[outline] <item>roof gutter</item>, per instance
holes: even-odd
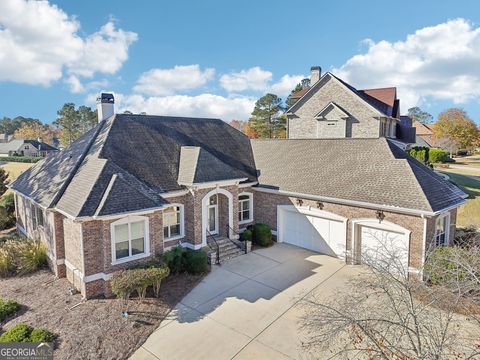
[[[443,212],[456,208],[465,203],[465,200],[446,208],[434,212],[393,206],[377,204],[359,201],[342,199],[329,197],[306,194],[281,190],[271,189],[260,187],[253,187],[254,190],[261,192],[294,197],[340,204],[361,207],[382,210],[420,216],[435,216]]]

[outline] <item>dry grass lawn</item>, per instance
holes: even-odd
[[[3,165],[0,166],[5,169],[9,174],[9,178],[12,182],[15,179],[22,173],[33,165],[35,164],[31,163],[28,163],[12,162],[8,162]]]

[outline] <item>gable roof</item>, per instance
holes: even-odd
[[[432,126],[433,125],[425,124],[424,124],[418,121],[413,121],[413,127],[417,128],[416,129],[416,134],[419,135],[433,135]]]
[[[199,182],[246,178],[250,181],[256,181],[256,171],[248,137],[221,120],[123,114],[118,114],[102,122],[66,149],[38,163],[18,177],[11,185],[12,189],[28,196],[44,207],[55,207],[59,210],[74,217],[104,215],[162,206],[167,202],[161,195],[165,192],[185,189],[178,181],[181,146],[193,146],[201,149],[196,167],[195,180]],[[229,172],[225,171],[227,165]]]
[[[330,79],[334,79],[337,81],[352,93],[369,106],[380,116],[393,117],[394,107],[389,105],[378,99],[372,96],[361,90],[358,90],[352,86],[330,72],[326,72],[317,82],[310,87],[305,89],[307,90],[295,103],[286,110],[287,115],[293,111],[298,108],[302,101],[308,99],[315,91],[315,90],[320,88]]]
[[[385,138],[371,139],[346,139],[337,139],[251,140],[252,147],[259,174],[259,187],[263,188],[353,202],[376,205],[393,209],[398,208],[409,209],[426,213],[434,213],[445,208],[463,203],[463,192],[455,186],[436,174],[429,168],[421,164]]]
[[[349,117],[350,115],[349,113],[337,104],[333,102],[330,102],[319,112],[315,115],[315,118],[323,117],[324,115],[334,110],[335,110],[339,113],[342,114],[342,117]]]

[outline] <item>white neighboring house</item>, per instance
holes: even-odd
[[[50,145],[45,143],[40,140],[33,140],[13,139],[8,142],[0,143],[0,157],[15,156],[46,157],[50,153],[58,151],[58,149]]]

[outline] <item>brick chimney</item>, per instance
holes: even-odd
[[[96,102],[97,102],[97,108],[98,122],[100,122],[104,120],[109,118],[114,115],[114,98],[113,94],[109,93],[101,93]]]
[[[321,67],[319,66],[312,66],[311,69],[310,86],[312,86],[320,79],[321,75]]]

